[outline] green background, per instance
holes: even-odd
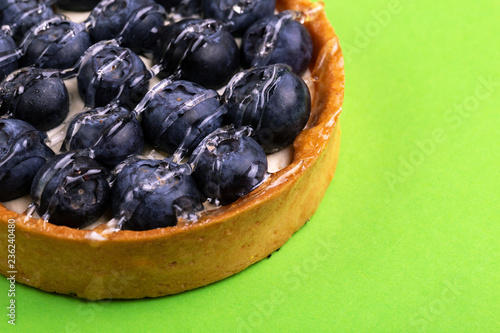
[[[235,276],[204,288],[169,297],[136,301],[87,302],[63,296],[49,294],[17,284],[17,307],[16,330],[21,331],[79,332],[141,331],[283,332],[500,332],[499,254],[500,190],[499,116],[500,96],[500,2],[496,0],[471,0],[456,2],[428,0],[326,0],[327,13],[341,40],[346,60],[346,91],[344,108],[341,118],[343,131],[341,153],[336,175],[317,213],[278,253]],[[0,331],[11,331],[6,315],[8,283],[0,279]]]

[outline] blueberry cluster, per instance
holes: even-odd
[[[312,54],[311,37],[300,21],[302,13],[287,11],[275,15],[275,0],[116,0],[88,1],[48,0],[0,0],[0,201],[9,201],[29,193],[38,215],[54,224],[80,228],[96,221],[109,209],[119,229],[142,230],[175,226],[179,220],[194,221],[206,202],[216,205],[229,205],[259,186],[268,176],[266,155],[290,145],[308,122],[311,106],[311,97],[307,86],[300,76],[308,67]],[[85,109],[68,120],[70,100],[65,81],[75,77]],[[77,23],[58,13],[58,7],[76,11],[92,11],[84,22]],[[163,160],[142,156],[148,146],[169,156]],[[62,129],[60,142],[51,142],[45,131]],[[150,89],[151,79],[156,76],[163,79]],[[151,59],[153,66],[148,68],[143,61],[144,57]],[[63,141],[57,155],[53,150]]]

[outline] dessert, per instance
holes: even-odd
[[[340,129],[338,123],[343,97],[344,83],[343,60],[338,40],[320,5],[306,0],[277,0],[277,11],[289,9],[301,11],[314,18],[304,23],[311,35],[314,47],[310,66],[312,107],[307,125],[294,140],[291,164],[270,175],[256,188],[229,205],[203,210],[195,223],[189,218],[180,218],[176,226],[139,231],[125,230],[107,233],[105,225],[98,226],[93,230],[74,229],[19,214],[0,205],[0,250],[3,258],[7,258],[8,220],[16,219],[16,278],[18,282],[48,291],[74,295],[92,300],[114,298],[133,298],[154,297],[176,293],[206,285],[236,273],[264,258],[279,248],[314,214],[334,174],[340,142]],[[5,274],[10,270],[5,259],[0,264],[0,273]]]

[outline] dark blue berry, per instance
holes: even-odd
[[[45,20],[51,18],[54,14],[50,6],[50,1],[30,0],[2,0],[0,3],[0,26],[4,25],[8,25],[12,31],[12,35],[15,40],[20,40],[25,33],[32,27]]]
[[[21,67],[33,65],[43,68],[64,69],[72,67],[75,65],[85,51],[92,45],[90,37],[83,24],[77,24],[59,17],[56,17],[43,22],[33,31],[27,33],[22,43],[26,45],[26,50],[25,54],[21,60]]]
[[[129,49],[109,44],[84,57],[77,78],[78,88],[80,95],[87,107],[97,107],[106,105],[113,101],[130,109],[131,109],[141,100],[148,90],[149,84],[149,80],[137,80],[139,76],[143,75],[147,70],[145,65],[139,57]]]
[[[265,152],[256,141],[249,136],[251,130],[247,128],[235,129],[231,127],[219,129],[205,138],[193,154],[189,162],[194,165],[193,177],[205,196],[214,203],[224,205],[230,204],[251,191],[263,182],[267,174],[267,160]]]
[[[10,35],[9,35],[2,30],[0,30],[0,81],[4,79],[8,75],[19,67],[19,61],[20,53],[17,49],[17,45]]]
[[[33,68],[27,68],[26,70],[20,71],[0,84],[0,114],[7,114],[14,118],[24,120],[40,130],[45,131],[49,130],[59,125],[66,117],[69,111],[69,96],[65,85],[61,78],[59,78],[56,72],[46,72]]]
[[[116,38],[121,38],[122,45],[129,48],[138,53],[143,49],[151,49],[153,45],[152,38],[155,37],[155,32],[160,27],[164,25],[165,15],[165,10],[153,0],[112,0],[108,1],[101,1],[92,11],[89,18],[93,23],[89,30],[91,37],[94,42]]]
[[[195,183],[190,174],[192,170],[186,165],[180,166],[166,161],[142,159],[131,159],[129,163],[124,166],[118,174],[113,184],[112,193],[112,209],[115,219],[123,221],[123,229],[138,230],[146,230],[177,225],[178,217],[187,217],[203,209],[202,202],[205,200],[197,188]]]
[[[67,10],[76,11],[88,11],[93,9],[100,1],[101,0],[57,0],[57,3],[59,7]]]
[[[31,197],[38,206],[37,210],[40,215],[54,224],[77,228],[83,227],[95,221],[102,216],[109,204],[110,192],[109,182],[111,178],[111,173],[90,157],[71,152],[58,155],[48,160],[36,174],[31,189]]]
[[[63,143],[63,150],[77,150],[92,149],[95,155],[95,160],[104,166],[111,169],[131,155],[141,154],[144,147],[144,139],[140,124],[133,113],[123,108],[118,107],[114,108],[105,107],[91,110],[78,114],[69,125],[65,140]]]
[[[219,96],[216,91],[204,88],[196,83],[182,81],[175,81],[156,94],[149,103],[143,115],[142,122],[146,138],[151,145],[171,154],[177,151],[183,155],[192,151],[204,137],[221,126],[223,113],[220,109]]]
[[[227,103],[228,109],[226,116],[227,123],[237,126],[251,126],[254,130],[253,138],[264,148],[267,154],[277,151],[291,144],[307,123],[311,109],[311,97],[307,86],[301,78],[292,72],[288,65],[277,64],[252,69],[236,74],[230,82],[222,97],[222,101]]]
[[[162,75],[180,74],[181,79],[198,83],[207,88],[216,89],[224,85],[239,68],[239,50],[234,38],[219,21],[209,19],[205,20],[199,19],[185,19],[167,26],[162,33],[154,54],[154,63],[161,63],[163,70]]]
[[[44,143],[47,138],[46,134],[37,130],[29,124],[21,120],[13,119],[0,119],[0,201],[6,201],[15,199],[29,193],[34,176],[46,160],[54,156],[54,152]]]
[[[24,121],[10,118],[11,119],[0,119],[0,145],[1,143],[0,150],[0,157],[4,155],[8,149],[14,138],[23,133],[31,131],[36,130],[33,126],[28,123]]]
[[[201,13],[201,6],[202,0],[156,0],[156,2],[163,6],[168,13],[173,13],[178,14],[184,17],[186,17],[197,14],[200,15]]]
[[[242,62],[244,67],[248,68],[280,63],[290,65],[296,74],[301,75],[305,72],[311,60],[313,48],[312,40],[308,31],[301,23],[296,20],[300,14],[293,11],[286,11],[277,15],[264,18],[258,21],[248,28],[242,40]]]
[[[242,35],[248,27],[256,21],[266,16],[273,15],[275,8],[276,0],[212,0],[203,2],[203,11],[206,18],[214,18],[222,21],[226,21],[232,23],[231,30],[235,35]]]

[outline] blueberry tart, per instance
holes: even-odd
[[[26,132],[35,138],[38,160],[46,159],[48,164],[40,169],[31,190],[36,200],[25,213],[13,209],[10,201],[0,203],[0,274],[6,275],[11,269],[7,260],[9,224],[15,221],[16,258],[15,265],[17,282],[47,291],[73,295],[90,300],[109,299],[133,299],[169,295],[204,286],[230,276],[263,259],[278,249],[311,218],[320,203],[335,172],[340,146],[340,116],[344,92],[344,62],[338,39],[324,12],[323,5],[306,0],[277,0],[275,14],[290,10],[298,12],[295,19],[303,22],[312,43],[311,61],[304,79],[309,89],[307,94],[299,83],[295,92],[310,109],[298,113],[297,123],[301,129],[293,140],[287,137],[261,148],[262,138],[258,134],[272,124],[271,120],[263,121],[270,111],[244,98],[233,107],[228,104],[245,91],[204,90],[195,84],[176,83],[177,77],[155,89],[164,93],[164,100],[175,99],[168,110],[157,110],[157,101],[148,92],[138,106],[116,105],[113,112],[91,110],[73,122],[66,120],[66,127],[71,129],[63,144],[69,151],[55,157],[46,149],[44,136],[28,125]],[[133,141],[126,138],[131,131],[142,132],[134,117],[141,121],[145,139],[160,149],[167,147],[174,154],[159,157],[143,152],[142,156],[128,156],[128,152],[115,161],[114,142]],[[246,80],[262,85],[261,81],[244,76],[276,75],[275,81],[296,80],[295,73],[284,64],[247,60],[244,67],[254,66],[228,82]],[[190,143],[180,153],[168,135],[183,127],[187,131],[211,128],[217,119],[216,131],[203,138],[201,132],[186,133]],[[247,34],[252,51],[268,21],[276,26],[276,18],[258,18],[258,27]],[[276,151],[287,156],[287,163],[278,170],[270,170],[264,155]],[[276,89],[265,86],[261,93],[263,99],[269,99]],[[108,127],[105,134],[78,136],[79,131],[90,133]],[[105,209],[105,223],[91,222]],[[52,211],[57,213],[57,224],[46,218]],[[286,105],[289,101],[282,97],[274,102],[277,106]],[[83,148],[74,153],[71,147],[81,143]],[[210,123],[204,123],[205,113],[213,116]],[[179,121],[185,115],[193,115],[190,121]],[[245,12],[234,0],[235,11]],[[25,209],[33,199],[28,196],[24,203]],[[250,111],[241,109],[242,104],[252,107]],[[203,36],[189,47],[197,47]],[[80,198],[76,207],[71,197]],[[91,213],[84,209],[94,203]],[[245,34],[233,25],[240,36]],[[72,222],[72,209],[77,213]],[[208,184],[205,188],[197,182]],[[96,108],[98,103],[87,106]]]

